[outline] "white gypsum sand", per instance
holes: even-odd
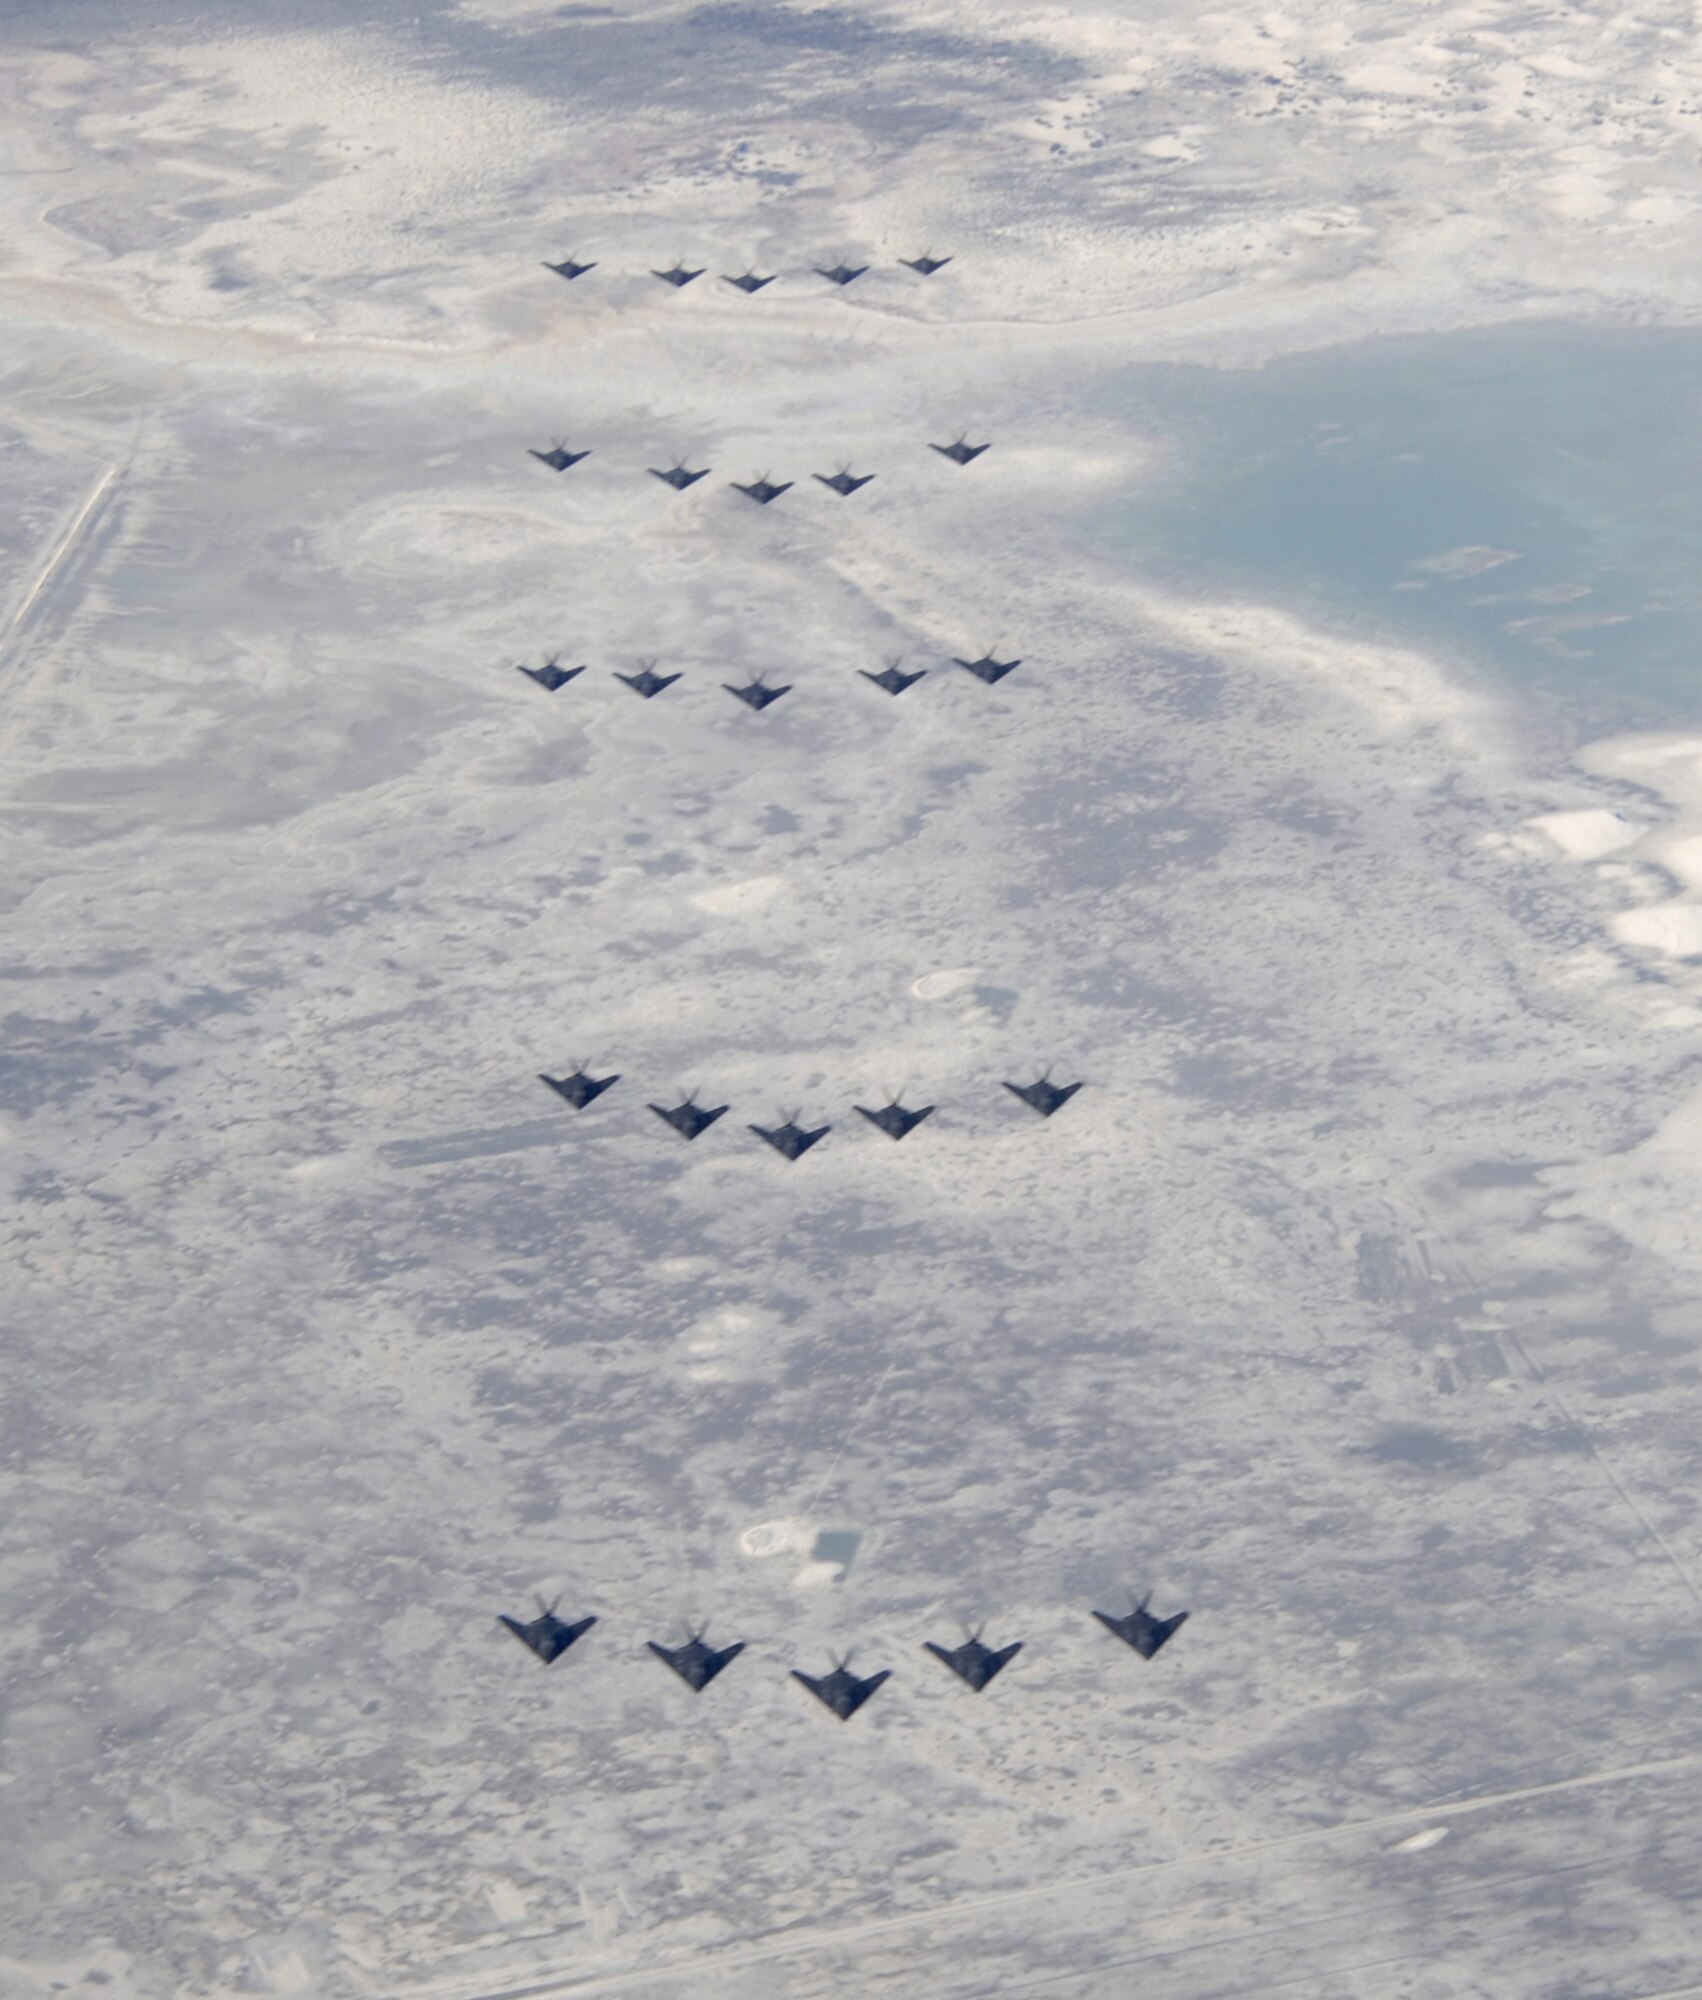
[[[112,1996],[1010,1991],[1214,1993],[1411,1983],[1513,1996],[1680,1987],[1692,1975],[1697,1518],[1691,977],[1606,928],[1628,897],[1515,830],[1530,822],[1608,868],[1603,811],[1679,840],[1681,759],[1584,775],[1539,769],[1512,703],[1468,690],[1454,664],[1248,601],[1196,601],[1083,543],[1078,521],[1155,471],[1155,442],[1106,410],[1105,383],[1135,360],[1235,365],[1336,339],[1573,313],[1606,325],[1694,316],[1696,54],[1685,15],[1306,5],[1246,18],[1185,9],[566,10],[492,0],[418,15],[132,11],[119,27],[31,1],[9,29],[0,164],[8,948],[5,1679],[0,1986],[29,2000],[91,1980]],[[546,1673],[494,1624],[538,1589],[602,1622]],[[844,1730],[785,1677],[847,1647],[894,1681]],[[642,1651],[702,1617],[748,1652],[699,1702]],[[1091,1624],[1130,1585],[1195,1615],[1150,1669]],[[920,1650],[968,1620],[1025,1652],[976,1698]],[[688,1148],[643,1108],[694,1088],[729,1116]],[[743,1131],[793,1110],[833,1132],[793,1167]],[[535,1081],[579,1058],[623,1080],[580,1115]],[[1045,1124],[1000,1089],[1049,1064],[1083,1093]],[[899,1146],[854,1115],[892,1089],[939,1112]],[[685,679],[649,704],[611,679],[652,654]],[[795,690],[759,719],[720,691],[759,670]],[[929,678],[894,702],[856,675],[897,652]],[[589,671],[552,697],[513,672],[555,651]],[[947,663],[990,647],[1025,664],[992,690]],[[684,452],[713,476],[677,497],[644,473]],[[726,490],[765,469],[799,485],[767,511]],[[994,448],[961,473],[926,451],[967,428]],[[593,456],[558,481],[524,454],[559,437]],[[848,458],[877,481],[846,502],[810,481]],[[810,274],[842,254],[875,268],[842,293]],[[677,294],[645,275],[682,255],[709,274]],[[752,263],[782,279],[752,301],[718,281]],[[599,268],[570,287],[539,266],[571,250]],[[894,262],[927,247],[956,261],[925,282]]]

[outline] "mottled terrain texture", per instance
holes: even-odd
[[[1573,765],[1563,716],[1523,714],[1443,661],[1253,603],[1182,601],[1086,528],[1151,471],[1151,444],[1118,411],[1117,370],[1152,358],[1230,365],[1364,335],[1536,317],[1685,324],[1697,311],[1702,74],[1688,10],[1299,2],[1262,15],[1152,6],[272,6],[22,0],[0,50],[0,765],[6,1318],[0,1403],[0,1987],[7,1995],[428,1997],[1295,1994],[1319,2000],[1643,2000],[1698,1992],[1702,1416],[1696,967],[1615,944],[1611,911],[1661,884],[1572,866],[1518,829],[1535,814],[1650,803]],[[495,1623],[539,1590],[599,1624],[546,1671]],[[893,1679],[844,1727],[787,1676],[845,1649]],[[977,1697],[922,1651],[964,1621],[1025,1650]],[[1190,1623],[1149,1665],[1090,1620],[1147,1587]],[[696,1696],[643,1649],[701,1619],[740,1659]],[[730,1114],[688,1148],[644,1108],[693,1089]],[[1001,1089],[1046,1067],[1086,1088],[1048,1121]],[[939,1110],[898,1146],[853,1112],[893,1093]],[[577,1113],[535,1080],[584,1062],[621,1083]],[[829,1136],[791,1164],[745,1130],[796,1115]],[[589,670],[551,696],[513,670],[556,652]],[[897,654],[929,675],[895,701],[858,675]],[[684,678],[647,703],[612,678],[650,659]],[[759,715],[721,692],[760,673],[793,691]],[[993,650],[1024,664],[993,688],[948,664]],[[962,470],[926,449],[965,432],[993,449]],[[679,495],[645,474],[682,458],[713,474]],[[765,472],[794,489],[762,509],[727,488]],[[526,454],[561,441],[592,456],[558,478]],[[845,499],[810,478],[850,463],[876,481]],[[677,292],[645,275],[680,258],[709,275]]]

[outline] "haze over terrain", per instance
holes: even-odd
[[[6,1996],[733,1996],[1299,1993],[1311,2000],[1673,2000],[1697,1994],[1702,1226],[1702,725],[1507,680],[1425,631],[1177,575],[1104,531],[1185,449],[1125,387],[1149,363],[1235,371],[1373,338],[1696,328],[1702,67],[1690,8],[1463,4],[630,6],[11,0],[0,41],[0,726],[6,1327],[0,1421],[0,1989]],[[1418,578],[1498,592],[1589,654],[1589,582],[1520,582],[1544,551],[1487,544],[1463,510],[1456,535],[1409,548]],[[787,1677],[845,1649],[893,1679],[843,1728]],[[599,1625],[546,1672],[496,1625],[538,1591]],[[696,1697],[642,1650],[702,1619],[740,1660]],[[963,1621],[1024,1652],[979,1696],[923,1653]],[[1092,1623],[1135,1589],[1191,1621],[1150,1664]],[[687,1149],[643,1108],[694,1088],[729,1116]],[[897,1147],[854,1114],[893,1093],[940,1109]],[[1083,1091],[1045,1123],[1000,1088],[1045,1068]],[[830,1136],[790,1165],[743,1129],[793,1113]],[[622,1082],[577,1114],[536,1081],[584,1062]],[[1673,360],[1672,435],[1702,412],[1702,348]],[[1614,629],[1614,658],[1673,611],[1651,586]],[[513,671],[555,652],[588,671],[551,696]],[[682,681],[643,703],[611,678],[652,658]],[[896,654],[928,677],[896,700],[858,676]],[[759,716],[721,692],[759,672],[793,691]],[[1023,665],[993,688],[948,664],[993,649]],[[764,472],[797,484],[768,509],[727,490]],[[680,458],[713,473],[681,495],[645,475]],[[926,449],[963,433],[993,448],[962,470]],[[526,454],[561,441],[592,456],[558,478]],[[847,464],[875,482],[844,500],[812,479]]]

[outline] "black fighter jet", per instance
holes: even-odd
[[[580,1063],[572,1074],[557,1079],[541,1072],[540,1079],[576,1110],[582,1110],[619,1080],[618,1073],[601,1078],[593,1078]]]
[[[794,482],[772,483],[765,472],[754,481],[748,484],[732,482],[734,489],[765,506],[790,489]]]
[[[929,447],[960,466],[966,466],[989,448],[989,444],[969,445],[961,435],[954,442],[946,446],[931,443]]]
[[[869,267],[851,267],[842,261],[831,268],[815,267],[817,273],[842,288],[864,274]]]
[[[867,1678],[860,1678],[850,1672],[845,1660],[837,1660],[831,1673],[818,1679],[795,1669],[791,1674],[843,1721],[848,1721],[890,1676],[890,1670],[882,1670]]]
[[[1099,1622],[1148,1660],[1152,1659],[1189,1617],[1187,1610],[1160,1620],[1146,1611],[1148,1597],[1142,1597],[1127,1615],[1119,1617],[1096,1609],[1093,1614]]]
[[[926,277],[932,275],[952,261],[951,257],[935,259],[928,252],[914,259],[900,259],[902,264]]]
[[[725,1105],[706,1111],[695,1104],[695,1092],[683,1099],[679,1105],[668,1108],[652,1102],[648,1107],[687,1141],[693,1140],[723,1116],[729,1107]]]
[[[1020,1086],[1006,1081],[1004,1087],[1044,1117],[1050,1117],[1064,1105],[1082,1086],[1081,1082],[1062,1087],[1054,1085],[1047,1076],[1043,1075],[1033,1083]]]
[[[722,684],[725,690],[750,708],[759,712],[791,690],[790,685],[775,687],[766,686],[763,676],[759,675],[745,686],[739,687],[726,683]]]
[[[652,270],[652,275],[677,289],[683,288],[703,274],[703,267],[696,270],[688,270],[677,260],[675,265],[669,270]]]
[[[826,1125],[813,1131],[802,1128],[797,1124],[795,1114],[789,1114],[781,1125],[774,1128],[764,1128],[753,1123],[746,1128],[761,1138],[789,1161],[795,1161],[823,1138],[832,1127]]]
[[[723,281],[739,289],[747,295],[752,295],[774,281],[774,274],[767,276],[757,276],[752,269],[747,269],[745,273],[737,276],[724,276]]]
[[[892,696],[898,696],[926,675],[926,669],[907,674],[901,671],[899,659],[891,659],[879,674],[865,669],[857,670],[860,674]]]
[[[644,664],[640,672],[630,675],[615,671],[613,675],[645,700],[651,699],[681,678],[682,674],[659,675],[653,671],[654,662]]]
[[[1005,663],[997,661],[990,650],[977,659],[967,660],[954,656],[953,663],[966,670],[987,685],[994,685],[1021,664],[1020,658]]]
[[[560,442],[547,452],[528,447],[529,454],[558,473],[565,471],[590,455],[589,449],[578,452],[568,451]]]
[[[516,669],[552,694],[585,670],[583,666],[562,669],[559,663],[559,655],[553,655],[536,668],[521,664]]]
[[[901,1140],[911,1131],[933,1113],[935,1106],[929,1105],[913,1111],[905,1109],[893,1098],[883,1107],[875,1111],[857,1104],[854,1108],[861,1115],[895,1141]]]
[[[669,469],[647,468],[651,475],[668,484],[676,491],[684,491],[706,475],[713,468],[707,468],[697,471],[688,470],[682,460]]]
[[[683,1646],[671,1648],[655,1641],[646,1641],[648,1649],[664,1662],[698,1694],[743,1651],[745,1642],[739,1642],[720,1650],[708,1646],[702,1632],[692,1633]]]
[[[595,262],[579,263],[570,257],[558,263],[544,260],[544,267],[551,270],[566,280],[573,281],[596,267]]]
[[[546,1665],[553,1663],[598,1621],[594,1614],[572,1624],[555,1617],[555,1602],[548,1605],[539,1596],[536,1600],[539,1616],[526,1622],[499,1613],[499,1622]]]
[[[829,487],[842,497],[848,497],[872,480],[876,475],[853,476],[846,467],[840,469],[834,476],[812,475],[817,481]]]
[[[978,1631],[966,1634],[963,1644],[956,1648],[946,1648],[932,1641],[924,1642],[925,1648],[954,1672],[977,1694],[1022,1650],[1022,1642],[1017,1642],[996,1651],[983,1645]]]

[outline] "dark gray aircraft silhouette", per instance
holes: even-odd
[[[818,274],[843,287],[864,274],[869,267],[851,267],[842,261],[831,268],[815,267]]]
[[[931,1115],[936,1107],[929,1105],[913,1111],[900,1106],[895,1098],[882,1108],[874,1110],[858,1105],[854,1107],[862,1116],[896,1141],[901,1140],[918,1125]]]
[[[895,698],[926,675],[926,669],[907,674],[901,671],[898,659],[892,659],[879,674],[865,669],[856,670],[865,678]]]
[[[987,685],[994,685],[1021,664],[1020,658],[1005,663],[997,661],[990,650],[978,659],[968,660],[954,656],[953,663],[966,670]]]
[[[822,1677],[813,1677],[797,1669],[791,1670],[793,1676],[843,1721],[848,1721],[890,1676],[890,1670],[882,1670],[866,1678],[860,1678],[850,1672],[846,1661],[837,1659],[832,1672]]]
[[[872,480],[876,475],[853,476],[845,467],[832,476],[812,475],[817,481],[829,487],[842,497],[848,497]]]
[[[681,679],[682,674],[659,675],[653,671],[653,663],[648,663],[636,674],[625,674],[615,671],[614,676],[647,701]]]
[[[751,708],[759,712],[791,690],[790,684],[778,687],[768,687],[761,675],[757,675],[747,686],[739,687],[726,683],[722,684],[726,691]]]
[[[1050,1117],[1083,1087],[1081,1081],[1062,1088],[1053,1084],[1043,1075],[1033,1083],[1020,1086],[1006,1081],[1004,1087],[1044,1117]]]
[[[729,1107],[725,1105],[705,1111],[694,1102],[694,1094],[688,1095],[678,1106],[666,1107],[652,1102],[648,1107],[686,1140],[693,1140],[723,1116]]]
[[[749,484],[732,482],[735,489],[760,504],[765,506],[791,488],[793,482],[773,484],[765,473]]]
[[[552,694],[585,670],[583,665],[564,669],[558,663],[560,655],[553,655],[537,668],[521,664],[516,669]]]
[[[559,1079],[540,1072],[540,1079],[576,1110],[582,1110],[620,1079],[617,1073],[601,1078],[593,1078],[580,1063],[571,1074]]]
[[[723,281],[739,289],[747,295],[752,295],[774,281],[774,276],[757,276],[751,268],[739,276],[724,276]]]
[[[573,281],[596,267],[595,263],[578,263],[570,257],[558,263],[544,260],[544,267],[550,269],[566,280]]]
[[[813,1131],[802,1128],[797,1124],[795,1114],[789,1114],[781,1125],[774,1128],[764,1128],[753,1123],[746,1128],[754,1133],[790,1161],[795,1161],[823,1138],[832,1127],[826,1125]]]
[[[739,1642],[720,1650],[710,1647],[701,1633],[692,1633],[684,1645],[673,1649],[655,1641],[646,1641],[649,1650],[674,1670],[698,1694],[743,1651],[745,1642]]]
[[[924,1642],[925,1649],[945,1664],[977,1694],[1022,1650],[1022,1642],[1017,1642],[996,1651],[983,1645],[978,1631],[966,1634],[963,1645],[949,1649],[931,1641]]]
[[[677,289],[682,288],[703,274],[703,267],[696,270],[688,270],[676,259],[676,264],[667,271],[653,270],[651,274]]]
[[[529,447],[529,454],[558,473],[565,471],[590,455],[589,449],[578,452],[569,451],[559,443],[548,452]]]
[[[950,256],[938,259],[933,258],[930,254],[926,253],[914,259],[900,259],[902,264],[924,276],[931,276],[953,260]]]
[[[1149,1597],[1142,1597],[1125,1616],[1120,1617],[1097,1610],[1093,1614],[1099,1622],[1148,1660],[1152,1659],[1189,1617],[1187,1610],[1163,1619],[1155,1618],[1146,1611]]]
[[[669,469],[647,468],[651,475],[668,484],[676,491],[683,491],[705,476],[713,468],[707,468],[697,471],[688,470],[682,460]]]
[[[930,448],[961,466],[966,466],[989,448],[989,444],[970,446],[961,435],[952,444],[945,446],[930,443]]]
[[[552,1663],[564,1653],[598,1621],[594,1614],[571,1624],[555,1617],[555,1603],[547,1605],[537,1597],[539,1615],[535,1620],[523,1621],[499,1613],[499,1622],[546,1665]]]

